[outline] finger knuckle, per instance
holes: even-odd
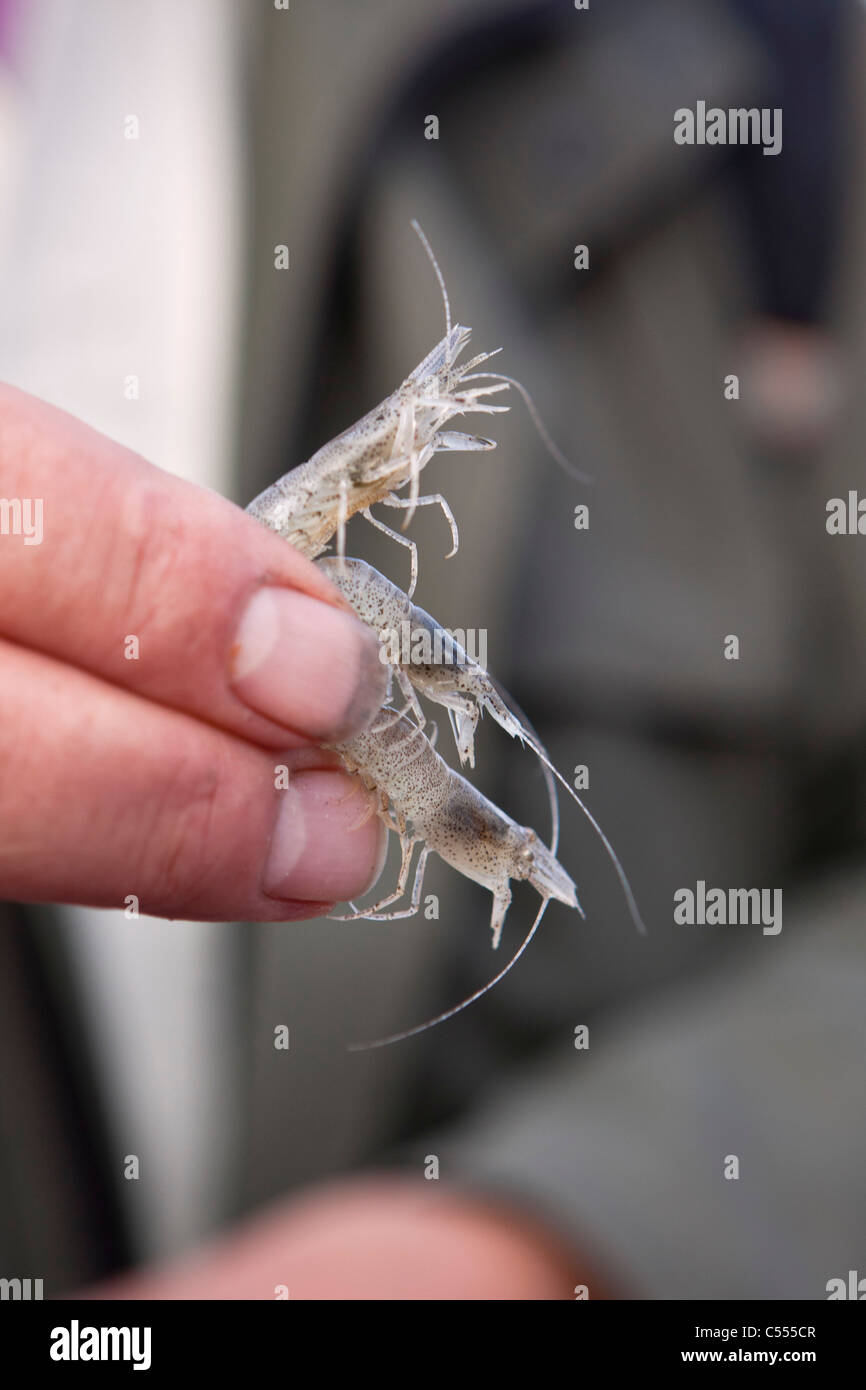
[[[223,772],[218,758],[206,760],[179,761],[174,767],[157,800],[152,833],[148,838],[149,858],[147,873],[154,899],[168,915],[182,917],[204,913],[215,871],[214,846],[220,842],[216,831],[224,784]]]

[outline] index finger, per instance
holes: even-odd
[[[386,678],[375,635],[354,617],[313,565],[285,542],[222,497],[167,474],[68,415],[9,387],[0,386],[0,503],[6,503],[0,540],[0,634],[254,741],[276,747],[314,740],[336,741],[366,726],[384,701]]]

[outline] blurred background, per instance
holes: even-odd
[[[481,986],[523,939],[536,903],[518,887],[499,956],[489,954],[489,894],[432,860],[424,891],[439,896],[439,917],[381,924],[179,925],[95,911],[3,908],[0,984],[0,1272],[34,1275],[61,1294],[125,1266],[178,1253],[267,1202],[332,1176],[390,1163],[420,1180],[433,1153],[443,1178],[514,1203],[594,1259],[618,1297],[817,1298],[866,1258],[863,962],[866,806],[866,565],[861,538],[826,533],[827,501],[859,487],[866,426],[866,273],[863,164],[864,13],[854,0],[598,0],[547,0],[295,0],[286,12],[265,1],[0,0],[0,377],[69,410],[163,466],[230,495],[241,505],[388,394],[445,332],[438,286],[409,221],[419,219],[444,270],[455,318],[531,390],[551,434],[592,484],[569,478],[546,453],[520,401],[494,422],[495,452],[435,456],[424,483],[448,497],[461,530],[456,558],[439,511],[422,508],[410,526],[422,556],[416,600],[446,626],[487,629],[489,665],[527,711],[566,777],[588,768],[586,799],[620,854],[650,931],[636,935],[609,859],[575,806],[564,803],[560,858],[578,882],[587,922],[553,903],[530,950],[500,988],[450,1023],[389,1050],[350,1055],[344,1045],[413,1025]],[[474,781],[516,819],[547,832],[545,790],[534,757],[483,726]],[[783,889],[783,930],[674,923],[674,893],[701,881],[715,887]],[[782,149],[675,144],[674,111],[696,106],[782,108]],[[347,549],[407,584],[406,552],[356,519]],[[291,1027],[290,1051],[273,1049],[276,1025]],[[130,1154],[142,1160],[138,1181],[123,1178]],[[589,506],[589,529],[574,529],[577,505]],[[739,661],[723,657],[728,635],[739,637]],[[727,1156],[739,1157],[740,1179],[724,1178]]]

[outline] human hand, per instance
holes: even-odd
[[[386,678],[376,642],[312,565],[278,537],[220,497],[166,474],[73,418],[9,387],[0,391],[0,897],[121,907],[133,896],[141,912],[199,920],[281,920],[311,916],[366,890],[382,870],[386,834],[375,814],[358,828],[367,794],[341,769],[337,757],[313,746],[367,726],[384,699]],[[288,790],[277,790],[282,763],[290,769]]]

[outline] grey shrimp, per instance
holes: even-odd
[[[380,800],[380,815],[401,840],[401,862],[396,889],[368,911],[337,916],[335,920],[392,920],[417,914],[428,856],[434,852],[467,877],[491,891],[494,896],[490,922],[494,949],[498,947],[511,896],[510,881],[529,881],[543,900],[530,930],[518,951],[491,981],[448,1011],[405,1031],[370,1042],[351,1045],[350,1051],[367,1050],[403,1040],[450,1018],[481,997],[504,977],[524,952],[536,932],[548,902],[554,898],[584,915],[573,880],[531,828],[520,826],[485,797],[438,755],[423,732],[401,713],[386,707],[372,729],[336,746],[345,763]],[[408,908],[384,911],[406,893],[414,846],[422,844]]]
[[[374,504],[405,510],[404,531],[419,505],[439,505],[450,528],[453,546],[447,558],[457,553],[459,538],[455,517],[442,493],[420,496],[420,474],[434,453],[445,451],[489,451],[497,446],[493,439],[443,428],[456,416],[471,413],[502,414],[511,408],[484,398],[514,388],[520,394],[545,447],[568,475],[588,484],[593,480],[576,468],[552,440],[541,419],[531,395],[519,381],[502,373],[476,370],[502,350],[483,351],[462,364],[456,361],[471,337],[471,328],[452,323],[450,303],[441,269],[418,222],[410,223],[421,241],[437,279],[445,311],[446,335],[387,399],[253,499],[246,510],[311,559],[321,555],[335,535],[339,557],[345,554],[345,528],[350,517],[359,511],[372,524],[409,549],[411,567],[409,596],[415,592],[418,574],[417,546],[372,514]],[[408,498],[395,495],[409,485]]]
[[[491,403],[483,398],[510,388],[510,380],[500,379],[469,387],[465,382],[481,378],[470,373],[500,350],[481,353],[460,365],[456,360],[470,339],[471,329],[451,322],[450,306],[441,273],[420,226],[412,222],[433,264],[445,299],[446,335],[386,400],[256,497],[247,507],[248,512],[284,538],[309,559],[320,555],[336,534],[338,555],[345,554],[345,528],[349,518],[360,511],[368,521],[411,550],[410,596],[417,584],[417,547],[373,515],[370,509],[376,503],[406,510],[404,530],[418,506],[432,504],[440,506],[452,532],[451,558],[459,544],[456,521],[442,494],[420,495],[420,473],[435,452],[450,450],[486,451],[496,447],[495,440],[443,428],[455,416],[475,412],[491,414],[506,412],[510,407]],[[409,498],[398,498],[395,493],[409,485]]]
[[[422,728],[426,720],[415,693],[415,688],[448,711],[461,764],[475,767],[474,738],[480,714],[487,710],[512,737],[522,737],[525,730],[481,665],[467,654],[451,633],[441,627],[429,613],[411,602],[408,596],[375,568],[362,560],[328,557],[318,561],[318,566],[341,592],[362,620],[376,631],[383,643],[382,656],[393,668],[408,706]],[[418,651],[431,656],[429,662],[416,656]]]
[[[317,564],[341,592],[361,619],[381,636],[405,631],[409,641],[399,643],[398,655],[402,656],[408,647],[409,661],[392,666],[403,694],[420,728],[425,728],[425,717],[414,690],[447,709],[461,764],[474,766],[474,737],[480,715],[486,711],[511,736],[530,748],[540,761],[548,788],[553,826],[551,848],[555,852],[558,839],[559,817],[552,777],[566,790],[594,829],[614,867],[623,890],[631,917],[640,934],[647,934],[632,888],[614,848],[585,803],[553,764],[544,745],[514,700],[429,614],[412,602],[397,586],[363,560],[327,558]],[[426,648],[441,653],[441,661],[413,661],[412,652]]]
[[[528,880],[546,900],[553,898],[581,911],[574,882],[532,829],[518,825],[442,759],[421,729],[398,711],[386,706],[373,728],[335,746],[349,770],[358,774],[368,789],[380,795],[382,816],[400,838],[402,857],[396,890],[367,911],[351,915],[377,921],[417,913],[427,859],[432,851],[470,879],[489,889],[494,896],[490,922],[494,949],[498,947],[511,896],[509,880]],[[405,894],[414,846],[422,844],[409,907],[386,915],[382,910]]]

